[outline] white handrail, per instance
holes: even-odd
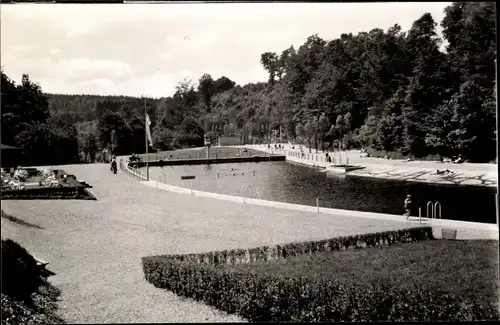
[[[434,218],[433,203],[434,202],[430,201],[427,203],[426,212],[426,218],[429,218],[429,206],[430,208],[430,217],[431,219]]]
[[[426,218],[437,219],[437,218],[441,219],[442,217],[442,207],[440,203],[441,202],[436,201],[436,202],[429,201],[427,204],[426,211]],[[430,215],[429,216],[429,211],[430,211]],[[438,209],[439,207],[439,211]]]
[[[435,202],[434,204],[434,208],[433,217],[437,219],[437,218],[441,219],[442,208],[440,202]],[[437,210],[438,212],[437,208],[439,205],[439,215],[438,217]]]
[[[247,184],[244,184],[240,189],[241,194],[243,198],[243,202],[246,203],[245,189],[250,188],[250,196],[252,196],[252,189],[251,185]]]

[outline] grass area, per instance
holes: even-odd
[[[419,242],[335,252],[325,252],[314,255],[302,255],[284,260],[275,260],[267,262],[257,262],[246,264],[220,266],[235,271],[250,271],[258,273],[274,274],[289,277],[298,277],[303,276],[316,280],[336,280],[348,282],[355,282],[360,286],[372,284],[384,284],[393,287],[406,288],[416,283],[421,287],[444,294],[452,294],[467,299],[487,301],[498,303],[499,281],[498,241],[488,240],[455,241],[443,240],[432,240]]]

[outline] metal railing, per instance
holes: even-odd
[[[143,174],[143,170],[137,167],[133,166],[129,166],[127,162],[122,158],[119,163],[120,169],[130,175],[140,180],[145,180],[146,178]]]
[[[247,184],[245,184],[240,188],[240,192],[243,199],[243,202],[246,203],[246,199],[245,190],[249,188],[250,190],[250,198],[252,195],[252,189],[251,185]]]

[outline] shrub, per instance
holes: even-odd
[[[192,298],[230,313],[236,313],[252,322],[282,322],[287,321],[300,322],[351,321],[418,321],[441,320],[489,320],[498,319],[498,310],[491,305],[485,307],[474,301],[465,301],[453,296],[429,292],[415,286],[406,289],[389,287],[382,285],[361,285],[348,281],[314,280],[303,277],[299,278],[288,278],[273,274],[257,273],[241,270],[237,271],[210,265],[187,261],[182,261],[161,257],[146,257],[142,259],[146,279],[157,287],[170,290],[181,296]]]
[[[5,240],[2,240],[2,261],[1,265],[2,287],[1,292],[6,295],[25,301],[29,301],[32,293],[36,292],[39,286],[44,283],[44,279],[35,259],[19,244],[9,239]]]
[[[189,261],[207,263],[212,265],[227,264],[237,264],[261,261],[266,261],[272,259],[284,259],[303,254],[313,254],[328,251],[332,251],[350,249],[356,249],[387,244],[387,245],[433,239],[432,231],[432,227],[418,227],[407,229],[397,230],[378,233],[349,236],[330,239],[280,245],[276,245],[271,247],[265,246],[248,249],[239,249],[219,251],[197,254],[175,255],[169,255],[168,258],[180,261]]]
[[[350,278],[299,277],[279,273],[257,272],[251,268],[225,267],[226,263],[236,264],[273,259],[284,259],[302,254],[314,254],[319,252],[361,248],[371,246],[386,245],[432,239],[432,227],[421,227],[380,233],[359,235],[323,240],[255,248],[243,250],[231,250],[198,254],[144,257],[142,261],[146,280],[158,287],[172,291],[180,296],[189,297],[230,313],[236,313],[249,320],[257,322],[366,321],[417,321],[440,320],[469,320],[498,319],[498,309],[489,303],[466,298],[460,298],[436,292],[429,292],[426,287],[409,284],[404,286],[389,287],[381,283],[356,282]]]

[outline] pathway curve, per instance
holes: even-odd
[[[50,279],[62,290],[60,309],[61,316],[70,323],[175,322],[221,322],[242,321],[238,317],[222,313],[204,305],[155,288],[144,280],[140,258],[147,255],[198,252],[220,249],[243,248],[301,240],[326,238],[351,234],[384,231],[417,226],[409,222],[356,218],[288,210],[231,202],[162,191],[139,183],[122,172],[112,175],[107,164],[60,166],[63,170],[92,185],[97,201],[60,200],[2,201],[2,210],[23,222],[1,218],[2,236],[16,240],[37,256],[49,262],[49,268],[58,274]]]

